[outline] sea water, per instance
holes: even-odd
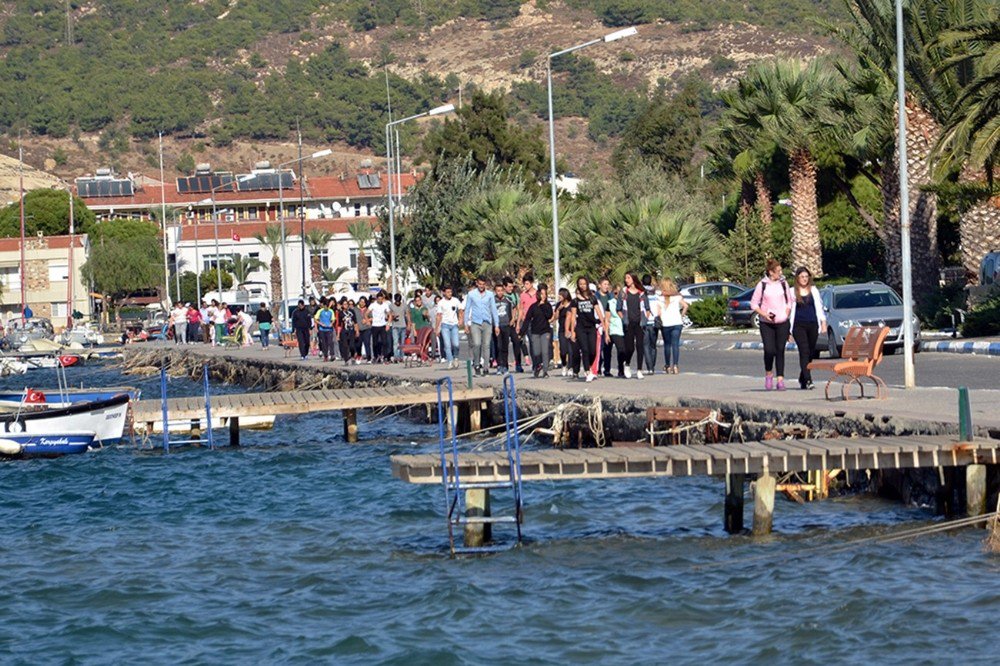
[[[849,545],[852,541],[932,522],[931,510],[855,496],[803,505],[778,500],[774,535],[761,541],[722,532],[723,483],[712,478],[527,483],[523,547],[494,556],[449,560],[442,487],[408,485],[390,477],[389,455],[436,451],[436,428],[399,416],[359,416],[361,443],[345,445],[338,412],[278,418],[273,431],[244,431],[241,448],[163,453],[120,447],[62,459],[0,462],[0,663],[11,664],[393,663],[398,664],[522,663],[889,662],[932,663],[994,661],[996,620],[1000,613],[1000,559],[982,549],[983,530],[968,529],[889,544]],[[70,380],[94,385],[139,384],[146,398],[158,396],[158,380],[122,377],[113,366],[69,369]],[[51,372],[1,379],[3,390],[55,384]],[[171,395],[197,395],[195,381],[171,379]],[[497,526],[497,537],[509,540],[512,530]],[[494,508],[505,509],[505,496],[496,494]]]

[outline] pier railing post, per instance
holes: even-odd
[[[776,477],[765,470],[758,478],[755,484],[754,501],[754,511],[752,529],[752,536],[762,536],[770,534],[772,530],[776,483]]]
[[[724,526],[727,533],[734,534],[741,533],[744,528],[744,494],[745,474],[728,474],[726,478],[726,492],[724,510]]]
[[[983,464],[971,464],[966,467],[966,494],[967,514],[970,516],[978,516],[986,513],[987,497],[987,467]]]
[[[465,517],[491,517],[490,496],[489,489],[483,488],[465,489]],[[464,527],[464,547],[480,547],[492,540],[491,525],[487,523],[476,522],[474,523],[466,523]]]
[[[240,437],[239,418],[235,416],[231,416],[228,421],[229,433],[229,443],[231,447],[236,447],[240,446]]]

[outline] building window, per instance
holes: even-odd
[[[48,278],[50,282],[68,281],[68,264],[64,263],[50,263],[48,265]]]
[[[354,206],[354,215],[355,217],[359,217],[361,213],[361,204],[359,203],[355,203]]]
[[[5,291],[20,291],[21,287],[21,283],[19,267],[15,266],[8,266],[0,267],[0,281]]]
[[[250,207],[247,212],[247,218],[253,220],[258,218],[259,214],[257,207]]]
[[[318,252],[311,252],[309,256],[313,257],[319,256],[320,262],[321,270],[327,270],[330,264],[329,259],[329,254],[328,250],[322,250]]]
[[[216,255],[212,254],[213,255],[202,255],[202,264],[203,266],[202,271],[206,271],[214,269],[216,266]],[[227,254],[219,257],[221,263],[225,263],[231,260],[231,255]]]
[[[352,269],[356,269],[358,265],[358,248],[350,248],[349,253],[349,267]]]
[[[67,302],[55,302],[51,304],[51,316],[53,319],[58,318],[64,318],[68,316],[67,306]]]

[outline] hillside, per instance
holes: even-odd
[[[803,0],[707,3],[651,0],[532,1],[436,0],[336,1],[193,0],[164,3],[154,0],[72,2],[69,17],[61,0],[16,0],[0,7],[0,132],[25,132],[26,160],[67,178],[109,163],[126,172],[158,173],[157,131],[165,132],[165,163],[169,177],[193,160],[240,168],[258,159],[283,160],[294,156],[295,123],[301,127],[306,147],[335,146],[335,159],[309,167],[326,173],[353,169],[363,157],[381,153],[386,93],[382,64],[387,61],[395,113],[415,113],[474,88],[511,90],[520,123],[541,123],[544,116],[544,52],[605,35],[618,20],[638,19],[640,34],[622,42],[588,49],[584,59],[565,59],[556,75],[559,141],[576,171],[600,170],[636,103],[658,85],[668,91],[679,78],[694,73],[716,89],[727,85],[754,60],[775,55],[810,57],[830,48],[805,17],[830,4]],[[16,154],[16,146],[9,142],[2,151]]]

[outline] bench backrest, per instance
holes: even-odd
[[[422,360],[426,360],[428,356],[428,352],[430,347],[434,331],[433,327],[427,326],[420,329],[418,332],[414,342],[418,350],[417,354]]]
[[[884,326],[880,327],[872,326],[864,327],[856,326],[849,329],[844,341],[841,358],[859,361],[867,361],[870,367],[874,367],[881,362],[883,354],[883,344],[890,331],[889,327]]]
[[[696,423],[706,418],[711,415],[712,410],[707,408],[662,407],[661,407],[651,407],[647,409],[647,427],[660,422],[679,423]]]

